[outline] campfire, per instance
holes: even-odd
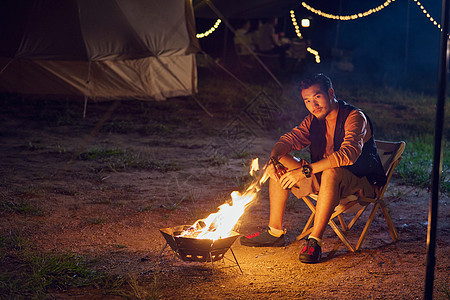
[[[160,231],[167,242],[160,255],[168,244],[178,257],[185,261],[213,262],[223,259],[226,252],[230,249],[237,265],[239,265],[233,252],[231,246],[237,238],[239,234],[233,230],[246,208],[255,200],[262,185],[268,177],[265,171],[265,166],[260,172],[258,160],[256,157],[252,162],[249,174],[255,178],[246,191],[242,193],[234,190],[231,194],[231,199],[230,203],[225,203],[218,207],[218,211],[209,215],[206,218],[198,220],[191,225],[184,225],[173,227],[160,229]]]

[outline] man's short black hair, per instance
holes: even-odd
[[[307,78],[302,81],[301,82],[299,88],[301,94],[302,90],[306,89],[312,86],[312,85],[319,84],[321,89],[322,90],[327,93],[330,88],[333,88],[331,79],[327,76],[322,73],[318,73]]]

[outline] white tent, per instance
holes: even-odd
[[[94,99],[125,99],[162,100],[168,97],[191,95],[197,92],[197,75],[195,53],[199,48],[195,35],[195,28],[192,4],[191,0],[68,0],[61,1],[46,0],[3,0],[0,6],[0,92],[8,92],[35,95],[59,95],[88,97]]]

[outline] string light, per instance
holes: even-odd
[[[210,29],[203,33],[196,34],[196,37],[199,39],[205,37],[206,37],[212,33],[218,28],[221,23],[221,19],[217,19],[217,20],[214,25]]]
[[[294,10],[291,10],[290,13],[291,18],[293,25],[295,29],[296,35],[301,39],[303,39],[302,35],[300,31],[300,28],[297,22]]]
[[[321,61],[320,60],[319,52],[309,47],[307,49],[308,53],[309,52],[315,56],[316,63],[318,63],[318,65]]]
[[[441,25],[432,17],[431,16],[424,7],[418,0],[414,0],[419,7],[429,20],[442,31]]]
[[[316,14],[326,18],[345,21],[352,20],[368,16],[372,14],[380,11],[385,8],[393,2],[396,0],[387,0],[382,4],[365,12],[355,14],[351,15],[345,15],[343,16],[326,13],[316,9],[310,6],[304,2],[302,2],[302,6],[309,10],[310,11]]]
[[[290,12],[292,22],[295,29],[296,34],[298,38],[303,39],[303,37],[300,31],[300,28],[296,19],[295,13],[292,9]],[[320,57],[319,52],[309,47],[308,46],[307,51],[315,56],[315,59],[316,63],[320,63]]]

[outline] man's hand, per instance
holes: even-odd
[[[269,163],[266,168],[266,172],[272,180],[274,180],[278,182],[279,180],[275,171],[274,165],[271,163]]]
[[[291,171],[289,171],[280,178],[280,182],[282,187],[285,189],[290,189],[295,186],[297,182],[306,178],[302,171],[301,167],[300,169],[295,169]]]

